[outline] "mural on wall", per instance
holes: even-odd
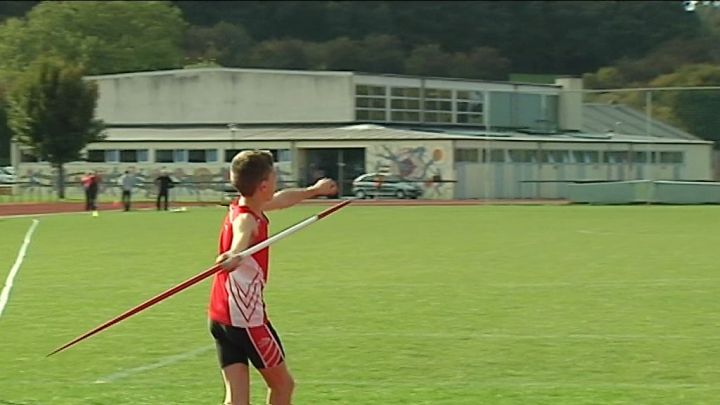
[[[136,198],[155,198],[157,190],[154,181],[165,169],[177,183],[171,192],[175,198],[196,199],[200,200],[204,197],[219,196],[229,183],[229,164],[218,164],[205,166],[176,164],[160,165],[141,165],[77,163],[66,165],[66,195],[72,198],[85,195],[80,182],[83,175],[89,171],[95,171],[100,175],[99,195],[119,200],[122,194],[117,182],[127,169],[136,175],[138,183],[133,192]],[[56,170],[47,164],[39,163],[22,163],[17,177],[19,193],[31,195],[48,195],[56,193]],[[278,188],[292,186],[291,162],[275,162],[276,173],[278,177]]]
[[[423,198],[453,198],[454,188],[450,178],[452,171],[452,161],[447,147],[441,144],[435,145],[427,144],[419,146],[391,145],[383,144],[368,148],[368,166],[376,172],[388,172],[410,180],[422,183],[424,189]]]

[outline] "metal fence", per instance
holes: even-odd
[[[175,185],[169,192],[169,200],[175,202],[191,202],[220,203],[226,193],[233,193],[226,182],[184,182]],[[52,202],[59,201],[57,185],[28,182],[19,182],[17,183],[0,185],[0,203],[45,202]],[[132,191],[132,200],[137,202],[146,201],[154,201],[157,196],[157,186],[151,182],[138,184]],[[122,191],[119,185],[100,183],[98,194],[98,202],[117,202],[121,199]],[[65,186],[65,201],[85,201],[85,192],[80,182],[67,182]]]

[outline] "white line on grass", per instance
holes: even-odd
[[[441,387],[457,387],[491,389],[516,389],[520,388],[529,389],[619,389],[654,389],[658,390],[681,389],[719,390],[720,385],[716,384],[676,383],[643,383],[583,382],[557,382],[531,381],[481,381],[437,381],[433,382],[425,381],[383,381],[379,380],[373,381],[343,380],[305,380],[297,379],[298,385],[318,385],[325,386],[330,385],[353,386],[360,387],[367,386],[389,388],[399,388],[404,387],[422,389]]]
[[[212,349],[212,346],[206,346],[187,352],[176,355],[166,357],[157,362],[129,369],[124,370],[99,378],[94,382],[99,384],[106,383],[111,383],[120,379],[124,378],[147,371],[164,367],[189,359],[204,353]]]
[[[633,280],[621,281],[623,280],[611,281],[585,282],[581,281],[575,282],[561,282],[521,283],[492,283],[479,285],[479,288],[487,289],[496,288],[585,288],[631,288],[654,287],[677,287],[686,286],[707,288],[720,286],[720,278],[679,278],[677,279]],[[358,283],[337,281],[339,282],[326,282],[310,284],[294,283],[292,288],[316,288],[320,287],[329,289],[333,288],[380,289],[397,289],[408,288],[467,287],[460,283],[416,283],[412,282],[404,283],[393,282],[383,283]]]
[[[32,235],[39,222],[38,220],[33,220],[33,222],[26,234],[22,245],[18,253],[16,260],[9,273],[4,286],[0,294],[0,317],[8,301],[11,288],[12,288],[14,279],[19,271],[21,265],[26,255],[27,249],[30,243]]]
[[[670,340],[720,340],[720,336],[709,335],[705,336],[675,335],[615,335],[593,334],[546,334],[542,335],[524,334],[506,334],[482,333],[470,331],[464,332],[456,331],[452,333],[414,332],[354,332],[340,333],[336,330],[328,329],[323,332],[323,329],[316,329],[313,334],[293,332],[284,333],[284,335],[316,339],[320,337],[383,337],[422,338],[441,338],[501,340],[599,340],[612,341],[635,340],[643,341]]]
[[[634,340],[719,340],[720,336],[655,335],[603,335],[597,334],[535,335],[470,333],[443,333],[409,332],[405,333],[391,332],[356,332],[340,333],[336,330],[328,330],[324,332],[316,330],[314,334],[291,332],[284,334],[288,336],[300,336],[315,339],[319,337],[387,337],[420,338],[491,339],[514,340],[602,340],[611,341]],[[95,383],[109,383],[147,371],[156,369],[175,364],[195,357],[211,350],[213,346],[206,346],[187,352],[166,357],[156,362],[141,366],[120,371],[97,379]],[[601,387],[614,388],[653,388],[651,384],[639,384],[607,383]],[[657,388],[682,388],[705,387],[704,385],[686,384],[655,384]],[[547,386],[559,388],[568,387],[568,384],[540,383],[520,383],[520,386],[537,387]],[[357,385],[353,382],[308,381],[302,383],[322,385],[324,384]],[[710,389],[720,388],[716,385],[710,385]],[[587,385],[576,384],[580,387],[587,387]],[[365,385],[360,381],[359,385]]]

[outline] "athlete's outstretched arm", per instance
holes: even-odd
[[[306,199],[324,195],[335,195],[337,192],[337,187],[335,181],[325,178],[319,180],[312,186],[305,188],[292,188],[279,191],[274,195],[272,200],[267,203],[263,206],[263,210],[266,211],[276,210],[290,207]]]

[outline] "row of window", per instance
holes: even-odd
[[[87,154],[86,161],[96,163],[210,163],[214,163],[218,162],[219,151],[216,149],[154,149],[154,158],[151,158],[151,154],[149,149],[88,149]],[[270,150],[276,162],[283,162],[291,160],[290,150],[284,149]],[[223,149],[224,157],[224,162],[230,162],[235,155],[245,149]],[[38,162],[38,159],[27,151],[23,151],[21,158],[21,162]]]
[[[362,121],[387,121],[400,122],[453,123],[484,124],[484,92],[475,91],[406,87],[390,87],[388,93],[388,88],[384,86],[356,85],[356,119]]]
[[[573,163],[596,164],[600,163],[617,164],[640,163],[680,164],[684,163],[684,152],[674,151],[653,152],[639,151],[605,151],[573,150],[547,150],[525,149],[497,149],[457,148],[455,152],[455,161],[460,162],[485,163],[489,162],[494,163],[510,162],[515,163],[543,163],[554,164]]]

